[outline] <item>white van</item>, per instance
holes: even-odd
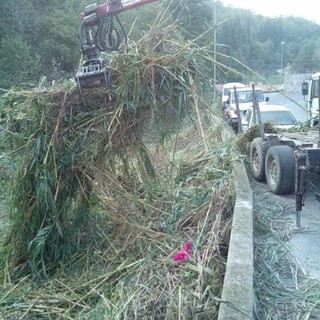
[[[236,99],[234,90],[230,90],[229,95],[227,101],[224,106],[224,114],[228,122],[233,128],[237,133],[238,129],[238,117],[236,111]],[[252,87],[244,87],[242,88],[236,89],[239,107],[240,115],[241,119],[245,115],[246,111],[253,106]],[[269,100],[268,96],[266,99],[264,96],[263,90],[257,87],[255,90],[256,97],[259,104],[264,104]]]
[[[227,83],[223,85],[222,92],[222,103],[225,103],[228,99],[230,91],[234,89],[235,86],[237,90],[239,88],[244,88],[245,86],[244,84],[235,82],[233,83]]]

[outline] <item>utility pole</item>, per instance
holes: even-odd
[[[213,98],[214,104],[216,101],[216,46],[217,41],[216,28],[216,1],[214,1],[214,18],[213,16],[214,28],[214,63],[213,69],[214,77],[213,85],[214,87],[213,94]]]
[[[280,71],[282,74],[283,70],[283,49],[285,42],[281,42],[281,62]]]

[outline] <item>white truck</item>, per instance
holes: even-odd
[[[317,128],[311,128],[306,132],[283,132],[280,134],[265,134],[262,120],[260,112],[259,103],[255,102],[253,107],[258,116],[259,124],[260,137],[256,138],[251,142],[249,154],[251,170],[254,178],[258,181],[266,181],[270,191],[276,194],[290,194],[295,192],[296,198],[296,210],[297,214],[296,225],[300,228],[300,219],[306,188],[309,181],[308,176],[313,173],[320,174],[320,133]],[[316,196],[320,195],[317,191],[313,189]]]
[[[241,83],[235,82],[225,83],[222,88],[222,104],[226,103],[229,98],[229,95],[230,91],[234,90],[234,87],[238,88],[242,88],[246,86],[245,85]]]
[[[241,119],[246,113],[248,109],[252,108],[253,104],[253,92],[252,87],[244,87],[238,88],[234,87],[229,93],[228,98],[224,105],[224,115],[227,121],[232,128],[235,132],[239,132],[239,127],[241,130]],[[256,97],[257,101],[262,104],[265,104],[265,102],[269,101],[269,98],[265,98],[264,94],[262,89],[256,87],[254,90]]]
[[[302,95],[307,98],[308,108],[310,120],[310,125],[311,127],[316,126],[319,122],[319,94],[320,88],[319,84],[320,72],[319,72],[312,74],[311,79],[307,80],[302,83]]]

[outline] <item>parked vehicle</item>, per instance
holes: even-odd
[[[223,105],[228,100],[230,91],[234,90],[234,87],[239,88],[244,88],[245,86],[244,84],[236,82],[231,82],[233,83],[227,83],[223,85],[222,92],[222,101]]]
[[[284,130],[289,129],[295,126],[299,123],[298,121],[290,110],[290,109],[283,105],[261,105],[260,110],[261,118],[263,123],[269,122],[276,128]],[[255,113],[253,108],[247,109],[247,111],[241,122],[242,128],[243,133],[253,126],[258,125],[258,118],[257,113]]]
[[[247,111],[247,110],[253,107],[253,91],[251,87],[243,87],[236,90],[237,97],[235,94],[235,90],[231,90],[229,93],[229,96],[224,108],[224,114],[228,122],[237,133],[238,131],[238,125],[239,121],[237,113],[237,102],[239,107],[239,113],[241,120]],[[264,97],[263,90],[259,88],[255,88],[256,99],[258,103],[263,104],[270,100]]]
[[[305,81],[302,85],[302,94],[303,96],[307,96],[308,108],[310,120],[310,126],[312,127],[318,125],[319,121],[319,90],[320,84],[319,80],[320,76],[320,72],[318,72],[313,74],[309,80]]]
[[[266,181],[270,191],[276,194],[289,194],[295,192],[296,198],[296,210],[297,214],[296,223],[297,227],[300,228],[300,218],[303,205],[306,188],[309,181],[306,177],[313,172],[320,172],[320,136],[318,131],[310,128],[309,134],[304,133],[299,135],[299,131],[295,134],[282,132],[281,135],[269,134],[264,134],[262,119],[259,104],[254,104],[255,112],[257,112],[259,121],[260,137],[256,138],[251,142],[249,155],[252,174],[257,181]],[[315,190],[315,196],[320,197]]]

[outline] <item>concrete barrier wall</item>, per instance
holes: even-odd
[[[253,319],[253,304],[254,300],[253,285],[253,199],[250,185],[244,165],[239,162],[235,162],[234,165],[236,200],[233,217],[232,228],[230,239],[226,271],[219,312],[218,320],[236,320]]]
[[[311,75],[311,73],[299,74],[295,74],[287,72],[284,74],[284,78],[283,91],[289,93],[296,93],[301,92],[301,86],[303,82],[310,79]]]

